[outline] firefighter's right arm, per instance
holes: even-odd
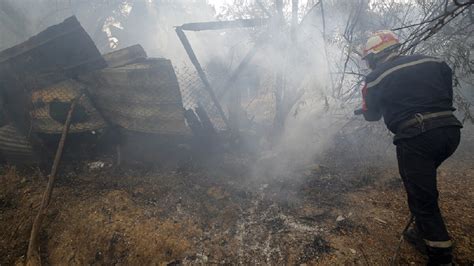
[[[365,84],[362,90],[363,105],[362,108],[362,113],[366,121],[377,121],[381,119],[382,115],[382,114],[376,95],[376,91],[373,90],[376,88],[369,88]]]

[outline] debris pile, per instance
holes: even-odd
[[[159,58],[148,58],[141,45],[136,45],[104,55],[100,54],[92,40],[74,16],[59,24],[52,26],[21,44],[0,52],[0,108],[2,114],[0,124],[0,161],[16,164],[44,163],[51,160],[72,102],[78,100],[71,120],[70,133],[73,143],[69,150],[79,147],[91,153],[90,147],[101,144],[116,146],[118,151],[127,139],[127,148],[140,149],[144,146],[133,142],[146,136],[148,143],[163,143],[162,139],[185,139],[191,134],[185,123],[183,106],[177,78],[170,60]]]

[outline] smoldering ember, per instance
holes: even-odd
[[[474,265],[474,1],[468,0],[109,0],[0,0],[0,265],[200,265],[205,264],[286,265]]]

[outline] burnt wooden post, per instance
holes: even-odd
[[[191,109],[186,109],[184,113],[185,118],[189,126],[189,127],[194,135],[195,136],[199,138],[199,137],[203,137],[202,136],[203,129],[202,124],[196,115],[196,113]]]
[[[56,153],[46,189],[43,195],[40,207],[37,215],[34,220],[32,227],[28,248],[27,255],[27,265],[34,266],[41,265],[41,259],[39,251],[39,235],[41,228],[42,223],[46,214],[50,201],[52,193],[54,183],[58,168],[63,152],[67,134],[68,134],[71,122],[72,115],[74,111],[77,102],[81,97],[73,100],[70,107],[66,120],[64,124],[63,129]]]
[[[284,66],[279,65],[277,70],[275,74],[275,105],[274,130],[274,134],[278,135],[282,132],[284,124],[284,115],[283,106],[285,85]],[[276,32],[278,49],[284,50],[283,47],[283,42],[284,38],[281,30],[284,24],[283,9],[283,0],[275,0],[276,16],[274,25],[274,29]],[[283,58],[284,58],[284,55],[279,55]]]
[[[292,0],[292,11],[291,30],[291,39],[294,44],[297,40],[297,36],[296,34],[298,23],[298,7],[299,1],[297,0]]]
[[[200,103],[198,103],[198,107],[195,108],[195,111],[201,122],[202,126],[203,129],[206,135],[213,137],[217,135],[217,133],[205,109]]]

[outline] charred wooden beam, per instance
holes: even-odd
[[[188,23],[178,27],[186,31],[195,31],[214,30],[218,30],[234,28],[238,28],[259,27],[268,24],[269,20],[265,18],[260,18],[256,19],[241,19],[229,21],[218,21],[208,22]]]
[[[216,135],[216,131],[214,126],[211,121],[204,107],[199,103],[198,102],[198,107],[195,108],[195,111],[201,122],[204,133],[210,135],[210,136],[214,136]]]
[[[187,109],[186,111],[185,109],[184,115],[189,127],[191,130],[194,136],[200,137],[202,133],[203,129],[202,125],[200,121],[193,110],[191,109]]]
[[[125,65],[143,61],[147,58],[147,54],[141,45],[138,44],[108,53],[103,56],[109,68],[121,67]]]
[[[217,109],[219,114],[227,127],[230,128],[228,120],[222,108],[207,77],[202,68],[192,48],[186,35],[181,27],[177,27],[175,30],[181,42],[197,72],[200,78],[204,85],[204,87],[209,94],[213,102]]]

